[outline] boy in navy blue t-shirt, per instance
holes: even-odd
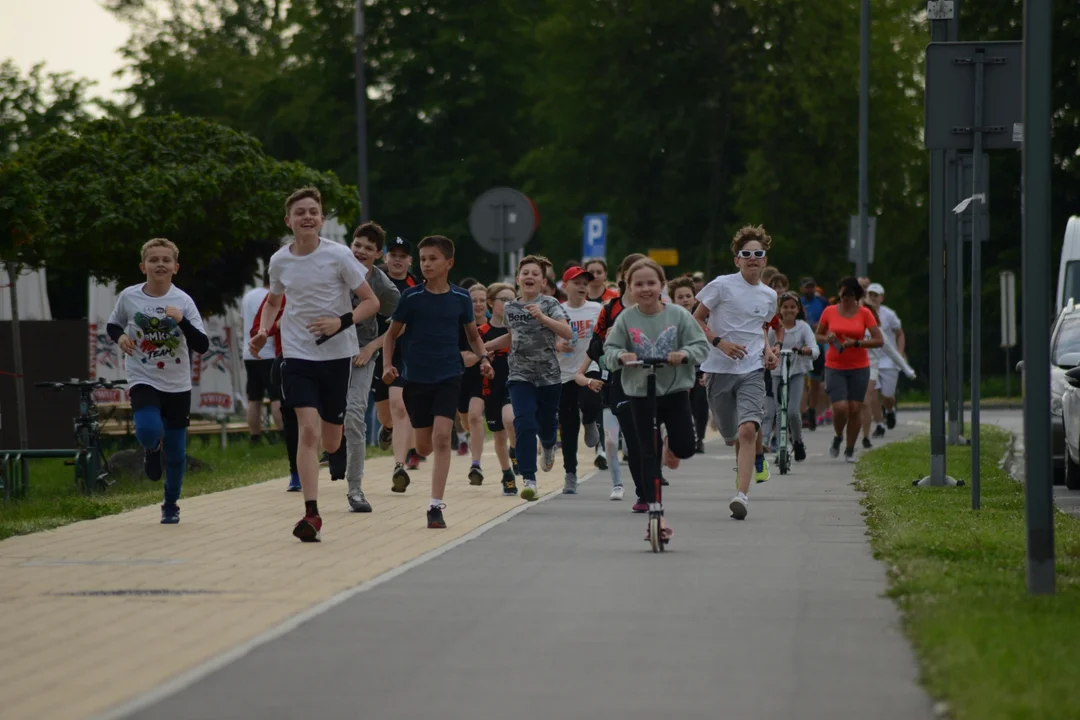
[[[419,455],[426,456],[434,452],[432,467],[432,495],[427,513],[428,528],[446,528],[441,510],[446,506],[442,501],[450,465],[450,440],[457,408],[464,365],[459,347],[459,330],[464,328],[469,345],[480,360],[481,375],[490,379],[494,373],[476,326],[469,292],[448,282],[448,274],[454,263],[454,243],[441,235],[423,238],[418,247],[421,267],[426,283],[403,292],[386,333],[383,357],[393,357],[397,339],[406,325],[410,330],[403,347],[401,375],[405,381],[403,397],[414,432],[415,445]],[[394,474],[393,492],[404,492],[408,484],[407,476]],[[399,376],[398,368],[384,367],[383,381],[389,385]]]

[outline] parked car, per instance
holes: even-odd
[[[1051,342],[1051,423],[1055,473],[1055,482],[1060,475],[1070,489],[1080,489],[1080,367],[1080,306],[1070,299],[1055,322]]]

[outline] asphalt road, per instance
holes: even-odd
[[[664,500],[676,535],[668,553],[654,556],[643,541],[646,520],[629,512],[630,502],[609,502],[607,472],[582,484],[580,494],[540,503],[474,539],[352,598],[130,717],[159,720],[198,718],[405,718],[476,719],[651,718],[932,718],[931,700],[917,684],[917,669],[892,602],[884,598],[885,570],[871,555],[849,464],[826,457],[827,432],[808,434],[811,457],[791,474],[752,488],[748,520],[730,520],[727,505],[733,493],[733,455],[718,442],[673,473]],[[543,484],[562,479],[554,472],[540,477]]]

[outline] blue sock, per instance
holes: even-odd
[[[186,428],[171,428],[164,431],[163,448],[165,455],[165,504],[175,504],[180,496],[184,472],[186,464]]]

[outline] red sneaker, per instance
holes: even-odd
[[[406,468],[410,470],[414,470],[418,469],[422,457],[416,451],[410,451],[407,456],[406,461]]]
[[[317,542],[321,541],[321,533],[322,521],[320,516],[317,515],[313,516],[305,516],[294,526],[293,535],[303,542]]]
[[[644,513],[648,511],[648,506],[642,499],[638,498],[634,505],[632,507],[632,513]]]
[[[458,456],[463,456],[469,454],[470,450],[469,447],[468,442],[464,441],[460,441],[457,452]]]

